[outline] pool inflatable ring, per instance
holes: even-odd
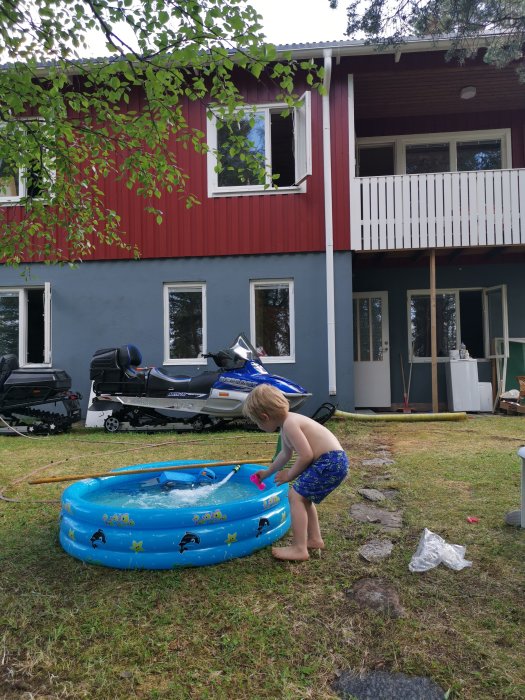
[[[116,476],[82,480],[68,487],[63,491],[59,539],[64,550],[72,556],[88,563],[122,569],[168,569],[187,566],[206,566],[245,556],[272,543],[283,536],[290,528],[290,515],[288,499],[288,484],[277,486],[272,479],[266,480],[267,488],[261,492],[252,483],[253,494],[243,500],[234,500],[214,506],[206,505],[173,508],[133,506],[124,508],[97,502],[97,496],[118,482],[119,490],[128,488],[131,493],[147,478],[158,479],[166,467],[187,464],[195,465],[196,461],[173,461],[130,466],[118,471],[123,473]],[[261,465],[242,465],[229,481],[249,481],[250,476],[260,469]],[[137,475],[125,475],[125,469],[150,468],[159,467],[159,474]],[[217,480],[225,478],[235,465],[214,468]],[[194,476],[199,474],[199,467],[188,467],[187,473]]]

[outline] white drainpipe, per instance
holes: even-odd
[[[323,51],[325,76],[323,82],[325,93],[322,98],[323,138],[324,201],[325,221],[325,245],[326,279],[327,320],[328,366],[329,395],[336,395],[337,391],[336,374],[335,314],[334,266],[333,245],[332,183],[331,160],[330,104],[330,88],[332,65],[332,52],[329,48]]]

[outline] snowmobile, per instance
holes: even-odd
[[[69,430],[74,422],[79,421],[81,417],[79,400],[82,396],[77,392],[71,392],[71,379],[68,373],[61,369],[35,367],[31,368],[19,368],[18,358],[12,354],[0,356],[0,433],[30,433],[49,434],[65,432]]]
[[[289,401],[291,410],[299,408],[310,395],[302,386],[282,377],[268,373],[263,364],[259,354],[243,334],[239,334],[230,347],[214,353],[207,353],[202,356],[213,359],[218,369],[214,371],[206,371],[194,376],[172,376],[160,367],[141,368],[142,357],[138,347],[131,345],[97,350],[91,359],[90,370],[93,399],[87,412],[95,411],[105,416],[104,427],[107,432],[114,433],[118,431],[195,430],[223,427],[229,422],[241,419],[243,404],[249,392],[259,384],[268,383],[280,389]]]

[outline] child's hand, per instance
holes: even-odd
[[[275,478],[275,482],[277,485],[281,485],[290,481],[289,475],[290,469],[284,469],[276,473]]]
[[[264,481],[269,475],[269,470],[262,469],[258,471],[254,474],[262,481]]]

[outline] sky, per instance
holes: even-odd
[[[346,8],[350,0],[339,0],[339,6],[335,11],[330,8],[329,0],[247,0],[262,17],[263,32],[270,43],[277,44],[307,43],[349,39],[344,34],[347,25],[346,18]],[[91,47],[85,56],[98,57],[106,54],[104,39],[100,33],[89,33]],[[132,35],[127,31],[126,25],[118,26],[118,35],[133,45]]]
[[[329,5],[329,0],[249,0],[250,3],[263,18],[264,32],[270,42],[277,44],[319,42],[324,41],[349,39],[344,34],[346,27],[346,7],[348,3],[344,0],[339,0],[338,10],[332,10]]]

